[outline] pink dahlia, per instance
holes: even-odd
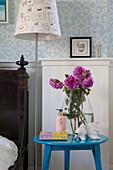
[[[86,70],[86,74],[85,78],[87,78],[91,77],[91,75],[90,70]]]
[[[83,90],[84,89],[88,89],[88,88],[92,87],[94,82],[92,77],[90,77],[88,78],[83,80],[82,85]]]
[[[79,66],[75,68],[73,72],[73,75],[77,77],[79,79],[80,83],[85,76],[86,74],[86,69],[83,68],[85,67]]]
[[[59,79],[53,79],[51,78],[49,82],[49,83],[53,88],[58,89],[62,89],[63,87],[63,83],[58,80]]]
[[[64,82],[67,89],[72,90],[73,89],[77,89],[79,85],[79,80],[75,77],[71,75],[72,76],[68,76],[68,77]]]

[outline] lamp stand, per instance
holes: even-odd
[[[37,127],[38,113],[38,33],[36,33],[36,37],[35,52],[35,137],[37,134]],[[35,141],[34,154],[34,162],[35,160],[34,165],[34,170],[37,170],[37,161],[38,157],[37,150],[37,144]]]

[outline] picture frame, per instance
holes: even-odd
[[[0,24],[4,24],[8,23],[8,0],[0,0]]]
[[[70,37],[70,58],[90,58],[92,54],[92,46],[91,48],[92,42],[92,38],[90,37]]]

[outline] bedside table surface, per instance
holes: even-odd
[[[74,141],[74,136],[72,135],[68,135],[67,140],[62,141],[61,139],[60,141],[58,140],[53,141],[55,140],[39,140],[39,135],[37,135],[33,137],[33,141],[37,142],[36,143],[49,145],[62,146],[76,146],[74,145],[78,146],[85,145],[83,146],[87,145],[85,146],[89,145],[93,145],[103,143],[107,141],[108,139],[108,137],[104,135],[100,134],[97,135],[101,138],[99,139],[95,139],[97,140],[93,139],[87,138],[88,139],[84,141],[80,140],[79,141],[75,140]]]

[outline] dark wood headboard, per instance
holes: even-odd
[[[18,105],[19,104],[18,99],[18,94],[19,90],[18,85],[18,71],[6,70],[0,70],[0,135],[2,135],[8,138],[9,139],[14,141],[18,139],[19,130],[18,121],[19,114]]]
[[[21,151],[24,147],[27,147],[28,141],[28,89],[27,80],[29,76],[28,75],[26,72],[25,68],[23,66],[16,70],[0,70],[0,135],[1,135],[15,142],[15,143]]]

